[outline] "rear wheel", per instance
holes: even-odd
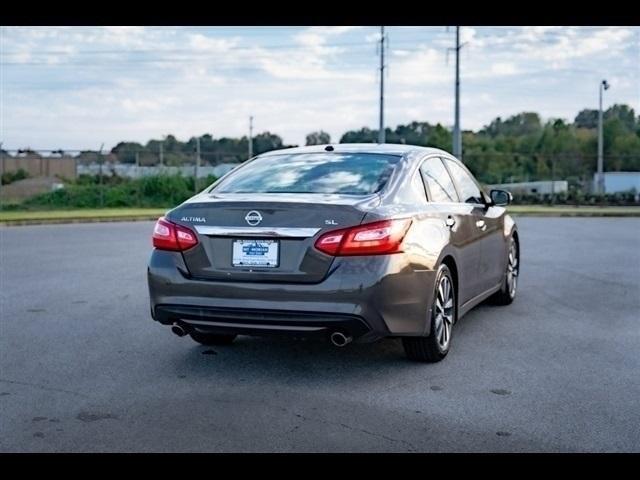
[[[207,333],[195,330],[192,330],[189,334],[192,339],[198,343],[208,346],[217,345],[228,345],[232,343],[235,339],[237,335],[233,334],[219,334]]]
[[[504,282],[500,291],[497,292],[491,299],[492,303],[499,305],[507,305],[512,303],[515,298],[517,290],[519,270],[519,247],[516,239],[512,236],[510,240],[507,261],[507,269]]]
[[[449,268],[445,265],[441,265],[436,276],[434,297],[431,309],[431,324],[430,335],[426,337],[404,337],[402,341],[406,355],[410,360],[426,362],[437,362],[443,359],[449,351],[453,326],[456,316],[456,293]]]

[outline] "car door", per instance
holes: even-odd
[[[468,170],[459,162],[450,158],[445,158],[445,164],[453,179],[462,202],[471,208],[472,221],[475,231],[473,236],[479,244],[477,283],[474,289],[475,295],[479,295],[490,289],[500,282],[504,269],[504,261],[505,255],[500,253],[504,251],[504,238],[502,234],[502,225],[504,213],[489,205],[478,183]]]
[[[480,266],[480,245],[481,233],[475,225],[476,219],[474,211],[475,206],[461,201],[454,183],[442,159],[438,155],[426,158],[420,168],[427,191],[429,201],[441,212],[442,221],[449,225],[450,234],[449,242],[457,252],[458,284],[458,291],[459,301],[461,305],[476,296],[479,290],[478,273]]]
[[[503,281],[507,261],[506,250],[507,246],[503,231],[504,219],[506,212],[505,208],[497,206],[489,205],[482,212],[482,219],[485,223],[486,227],[486,231],[482,241],[482,246],[480,271],[486,273],[486,278],[487,288],[492,288]]]

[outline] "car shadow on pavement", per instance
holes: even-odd
[[[358,382],[371,383],[373,374],[382,382],[387,380],[382,378],[395,375],[400,371],[421,371],[424,378],[425,367],[439,370],[443,368],[435,364],[428,364],[412,362],[406,359],[400,339],[383,339],[372,343],[364,344],[353,343],[341,348],[334,347],[327,341],[312,339],[292,339],[266,336],[262,337],[239,336],[232,345],[210,347],[184,344],[184,350],[179,350],[168,359],[177,374],[184,373],[190,377],[215,378],[217,382],[225,380],[234,383],[241,381],[260,381],[315,386],[347,382]]]

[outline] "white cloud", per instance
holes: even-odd
[[[170,132],[183,139],[209,131],[215,136],[241,136],[247,134],[249,114],[255,116],[255,132],[268,130],[281,135],[286,143],[303,143],[306,134],[319,128],[329,132],[335,142],[348,129],[377,126],[378,102],[377,58],[373,44],[379,37],[378,27],[316,27],[296,29],[196,28],[86,28],[2,27],[2,62],[27,64],[3,66],[1,140],[10,148],[31,147],[94,148],[102,142],[110,146],[122,140],[146,141]],[[572,118],[579,110],[597,103],[597,83],[605,74],[613,86],[607,93],[607,102],[629,103],[638,108],[638,92],[640,29],[629,27],[542,27],[508,28],[462,27],[462,40],[468,42],[461,51],[462,104],[463,128],[479,128],[498,116],[506,117],[523,110],[539,111],[542,115]],[[386,121],[391,126],[416,120],[449,125],[453,122],[453,55],[445,62],[446,49],[453,46],[453,30],[422,27],[387,27],[390,43],[386,81]]]
[[[199,33],[188,35],[189,45],[191,47],[196,51],[204,51],[210,53],[227,53],[229,48],[236,46],[239,42],[238,38],[231,39],[221,38],[212,38]]]
[[[493,74],[501,76],[506,75],[513,75],[520,72],[514,63],[506,62],[498,62],[491,64],[490,70]]]
[[[471,27],[465,27],[460,29],[460,42],[463,43],[475,41],[474,40],[477,30],[475,28]]]
[[[179,99],[174,97],[163,97],[159,98],[125,98],[120,102],[125,111],[134,114],[148,114],[158,112],[168,107],[174,107],[181,103]]]
[[[423,47],[423,48],[408,55],[402,56],[392,63],[389,67],[391,80],[403,85],[425,85],[443,83],[449,81],[448,77],[445,72],[445,52],[433,48]]]
[[[555,34],[546,41],[542,41],[545,32],[551,31],[547,29],[525,29],[521,35],[513,39],[520,42],[515,44],[516,49],[526,53],[530,58],[541,59],[551,62],[563,61],[590,56],[600,53],[606,52],[609,56],[618,54],[626,48],[625,43],[635,34],[631,28],[613,27],[587,31],[579,35],[579,29],[573,28],[563,29],[557,28],[552,30]]]

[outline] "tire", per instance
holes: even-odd
[[[192,339],[196,342],[206,346],[221,345],[228,345],[232,343],[235,339],[237,335],[233,334],[217,334],[201,332],[196,330],[192,330],[189,334]]]
[[[444,264],[439,267],[436,277],[430,320],[431,324],[430,335],[426,337],[403,337],[402,341],[406,356],[411,360],[432,363],[440,361],[446,356],[450,348],[452,328],[456,318],[457,313],[456,292],[449,268]]]
[[[491,303],[498,305],[510,305],[514,300],[517,292],[517,288],[520,262],[520,254],[519,245],[515,237],[511,235],[509,246],[507,253],[507,266],[505,274],[505,279],[501,288],[498,292],[491,297]]]

